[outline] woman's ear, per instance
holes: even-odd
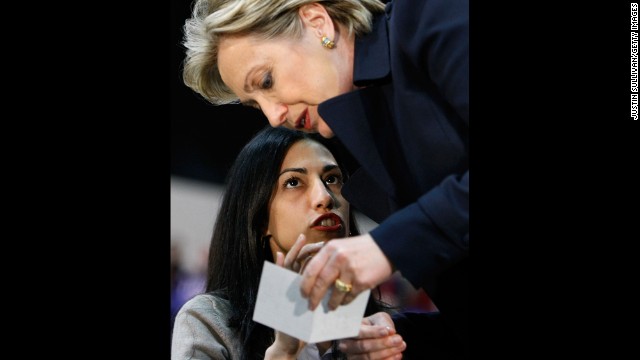
[[[298,12],[304,27],[311,29],[320,40],[324,35],[332,39],[335,38],[335,31],[334,24],[325,7],[318,3],[310,3],[312,4],[307,4],[300,7]]]

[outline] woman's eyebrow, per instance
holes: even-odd
[[[281,171],[279,175],[280,176],[287,172],[296,172],[304,174],[307,174],[307,169],[303,168],[286,168]]]
[[[323,168],[323,172],[327,172],[332,170],[336,168],[338,168],[339,167],[335,164],[328,164],[330,165],[325,165]]]
[[[281,171],[279,175],[280,176],[287,172],[296,172],[304,174],[307,174],[308,172],[306,168],[286,168]],[[323,172],[328,172],[339,167],[335,164],[328,164],[323,167]]]
[[[246,75],[243,88],[245,92],[249,93],[253,91],[253,86],[252,86],[250,81],[250,77],[253,73],[257,71],[260,66],[258,64],[250,69],[249,70]]]

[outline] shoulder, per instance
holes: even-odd
[[[231,307],[229,301],[213,294],[201,294],[194,297],[184,304],[176,316],[172,338],[172,359],[189,359],[201,356],[210,359],[226,358],[234,354],[238,354],[241,350],[238,333],[227,325],[231,312]]]
[[[186,324],[190,328],[201,328],[214,329],[220,332],[230,333],[231,332],[228,328],[228,321],[231,315],[232,309],[230,302],[216,294],[210,293],[196,295],[184,304],[176,316],[176,323],[175,328]]]
[[[200,314],[215,313],[228,313],[231,308],[229,301],[213,293],[206,293],[197,295],[185,303],[178,313],[178,316],[183,313],[196,313]]]
[[[417,36],[424,30],[438,31],[446,24],[464,24],[468,23],[469,11],[469,5],[468,0],[405,0],[403,1],[393,1],[391,6],[388,7],[387,12],[393,27],[399,30],[409,32]]]

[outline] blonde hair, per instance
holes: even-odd
[[[302,33],[302,24],[298,14],[298,9],[305,4],[318,3],[323,5],[332,19],[346,28],[349,35],[354,34],[358,36],[371,32],[372,14],[384,11],[385,4],[378,0],[195,0],[191,18],[187,19],[184,26],[184,38],[182,43],[186,48],[186,57],[183,63],[183,79],[186,85],[212,103],[217,105],[237,102],[237,97],[222,81],[217,64],[217,54],[220,37],[227,35],[255,35],[268,39],[282,36],[284,37],[299,38]]]

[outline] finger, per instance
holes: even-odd
[[[300,349],[306,345],[306,343],[296,338],[279,331],[275,331],[275,339],[274,344],[278,343],[277,347],[281,349],[289,349],[286,351],[296,351]]]
[[[363,325],[357,338],[343,339],[339,341],[339,349],[346,354],[359,354],[374,350],[380,350],[385,348],[384,339],[391,335],[386,327],[367,326]],[[376,341],[369,341],[371,340],[378,340]]]
[[[367,325],[363,324],[360,328],[357,338],[349,339],[345,339],[348,340],[371,339],[374,338],[383,338],[395,334],[395,329],[390,328],[392,327],[377,325]]]
[[[293,269],[302,274],[307,264],[317,252],[321,249],[325,242],[320,242],[318,243],[310,244],[306,244],[300,251],[296,260],[296,264],[299,264],[298,269]]]
[[[352,291],[348,293],[346,293],[341,302],[339,305],[344,305],[348,304],[354,300],[357,296],[359,294],[355,294],[352,286]]]
[[[283,253],[279,251],[277,252],[276,253],[276,265],[283,267],[284,265],[285,258]]]
[[[332,288],[332,292],[328,302],[328,306],[330,310],[335,310],[340,304],[345,303],[345,297],[350,296],[353,289],[351,286],[351,290],[347,292],[341,291],[336,285],[334,280],[334,287]],[[347,285],[351,285],[351,281],[348,276],[343,274],[339,274],[341,275],[337,278]]]
[[[340,276],[340,280],[351,285],[351,281],[353,277],[349,259],[347,256],[347,251],[341,244],[345,242],[334,240],[328,242],[309,263],[303,274],[307,274],[306,279],[304,275],[301,285],[301,291],[304,297],[309,298],[309,309],[314,310],[322,300],[326,294],[329,288],[333,288],[336,279]],[[331,310],[336,309],[338,305],[342,303],[345,295],[345,292],[336,292],[332,291],[329,296],[329,301],[328,305]],[[322,262],[326,262],[320,270],[315,258],[321,258]],[[354,297],[363,290],[356,287],[352,288]],[[346,302],[350,302],[354,298],[348,298]]]
[[[316,284],[317,278],[330,256],[330,250],[325,246],[308,262],[302,274],[302,280],[300,285],[301,295],[305,298],[309,297],[313,288]]]
[[[390,335],[388,329],[379,329],[378,327],[372,336],[365,338],[362,337],[340,340],[339,345],[340,350],[348,354],[360,354],[383,350],[390,347],[398,347],[402,342],[402,337],[399,335]],[[388,335],[381,335],[386,334]]]
[[[306,265],[317,252],[321,249],[324,244],[322,241],[318,243],[308,244],[304,245],[298,254],[293,268],[295,272],[302,273]]]
[[[349,359],[365,358],[368,359],[382,359],[394,356],[402,353],[406,348],[406,344],[399,335],[395,335],[377,339],[351,340],[341,340],[338,346],[339,350],[350,356]],[[366,355],[366,357],[358,357],[358,356]]]
[[[325,242],[317,242],[319,243],[308,244],[304,245],[300,251],[298,255],[298,259],[301,260],[305,259],[309,256],[317,254],[320,250],[325,244]]]
[[[285,258],[284,266],[289,269],[293,269],[293,264],[298,255],[298,253],[305,243],[306,242],[306,238],[304,234],[300,234],[291,248],[288,252]]]
[[[347,340],[355,340],[373,338],[382,338],[396,334],[395,325],[390,315],[382,311],[363,318],[359,331],[358,336]]]
[[[347,263],[344,253],[340,253],[340,243],[345,242],[334,239],[328,242],[313,258],[307,266],[304,272],[307,275],[306,280],[304,276],[301,284],[301,288],[303,292],[303,296],[307,297],[309,301],[309,309],[314,310],[326,294],[329,288],[333,288],[335,280],[340,276],[341,263]],[[333,301],[342,300],[341,298]],[[340,296],[339,293],[336,298]]]
[[[381,311],[378,312],[364,318],[363,319],[363,324],[382,326],[386,327],[395,334],[395,325],[391,317],[388,313]],[[365,322],[366,319],[366,324]]]
[[[333,310],[342,301],[343,293],[340,293],[334,288],[335,282],[339,275],[338,267],[332,265],[332,261],[330,259],[322,269],[316,278],[309,294],[309,309],[314,310],[325,296],[327,292],[331,289],[330,299],[333,299],[333,307],[329,306],[329,308]],[[307,268],[312,264],[318,255],[316,255],[310,262]]]
[[[303,260],[301,261],[297,261],[296,264],[299,264],[298,269],[296,270],[298,273],[302,273],[304,270],[307,264],[312,258],[314,256],[308,256]]]

